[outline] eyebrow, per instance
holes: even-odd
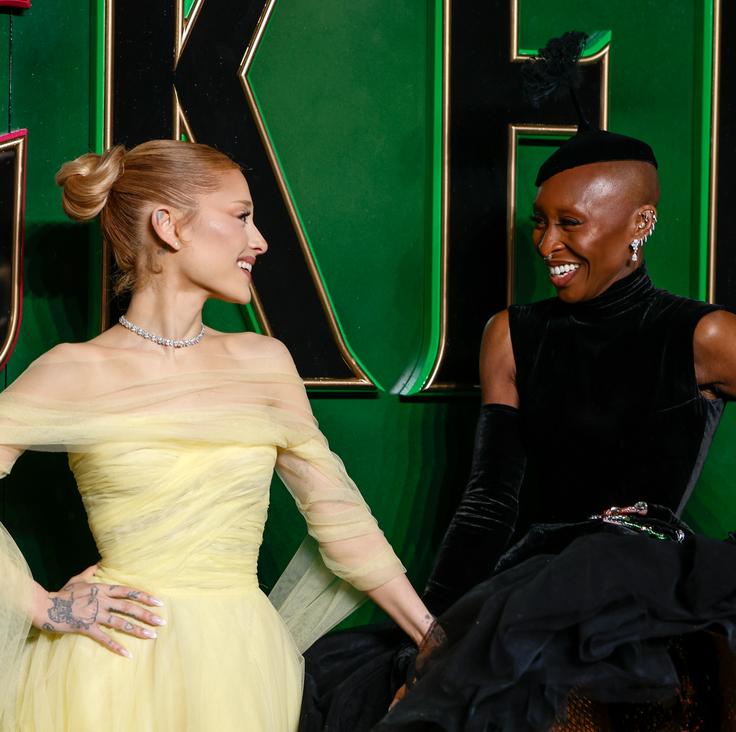
[[[253,205],[252,201],[250,200],[241,199],[233,201],[233,203],[238,203],[243,205],[252,207]]]

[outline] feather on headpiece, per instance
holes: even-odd
[[[651,147],[642,140],[598,129],[592,126],[582,111],[576,92],[580,85],[579,60],[589,39],[585,33],[570,31],[559,37],[551,39],[538,55],[527,62],[522,70],[525,94],[531,103],[538,108],[545,100],[568,91],[579,119],[577,134],[561,145],[540,167],[536,180],[537,187],[554,175],[570,168],[593,163],[629,160],[644,161],[657,167],[657,162]]]

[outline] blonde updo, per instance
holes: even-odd
[[[99,215],[102,235],[112,248],[118,269],[114,290],[118,294],[133,289],[137,283],[137,262],[142,253],[147,258],[149,271],[154,271],[151,247],[144,246],[152,237],[150,217],[155,205],[161,204],[175,208],[183,213],[185,223],[197,214],[197,197],[217,190],[220,184],[219,174],[241,168],[226,155],[206,145],[170,140],[153,140],[141,144],[128,151],[119,144],[103,154],[88,153],[64,164],[56,175],[56,183],[63,188],[62,205],[68,216],[78,221],[88,221]]]

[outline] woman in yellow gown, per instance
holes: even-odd
[[[126,152],[118,146],[102,156],[89,153],[65,165],[57,176],[67,214],[82,221],[99,215],[103,234],[113,249],[121,273],[118,288],[133,290],[130,305],[122,322],[87,343],[58,345],[39,359],[0,396],[0,471],[6,475],[23,449],[66,450],[100,554],[100,562],[54,593],[36,585],[11,537],[0,527],[0,729],[28,732],[147,731],[285,732],[297,729],[302,685],[302,650],[354,608],[366,592],[418,643],[432,619],[404,576],[403,569],[356,488],[318,430],[301,380],[285,347],[276,340],[254,334],[221,334],[202,325],[201,308],[208,297],[247,304],[253,269],[268,246],[254,224],[251,194],[239,169],[229,158],[206,146],[170,141],[152,141]],[[292,493],[320,553],[305,542],[268,598],[259,590],[256,570],[274,468]]]

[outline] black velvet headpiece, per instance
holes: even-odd
[[[657,162],[652,149],[648,144],[638,139],[594,128],[586,118],[577,99],[576,90],[579,84],[578,61],[588,39],[586,34],[578,32],[569,32],[558,38],[552,38],[535,59],[526,64],[523,70],[525,91],[531,102],[536,106],[549,97],[568,90],[579,117],[578,132],[564,143],[543,163],[538,172],[535,183],[538,187],[553,175],[568,169],[592,163],[630,160],[647,162],[657,167]]]
[[[567,169],[591,163],[630,160],[647,162],[657,167],[657,162],[652,149],[648,144],[638,139],[602,130],[590,129],[579,132],[560,146],[540,167],[534,185],[539,186],[550,177]]]

